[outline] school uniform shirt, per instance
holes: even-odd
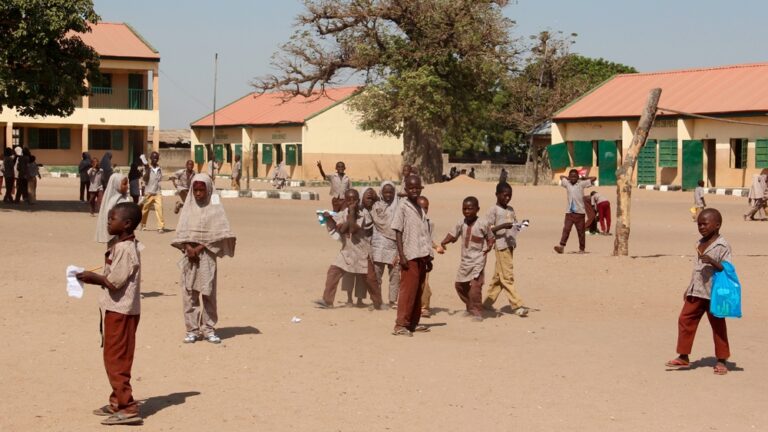
[[[703,199],[704,193],[704,188],[700,186],[697,186],[694,191],[694,202],[696,207],[704,207],[704,203]]]
[[[349,273],[365,274],[368,270],[368,258],[371,252],[371,241],[370,237],[373,224],[370,214],[366,209],[359,209],[356,220],[356,224],[363,228],[353,234],[347,233],[340,233],[342,246],[340,251],[335,260],[333,265]],[[347,222],[349,211],[346,209],[334,215],[334,220],[338,226]]]
[[[177,190],[181,191],[185,190],[189,190],[191,186],[191,181],[192,177],[196,174],[193,169],[192,173],[188,173],[186,169],[181,169],[174,172],[174,177],[176,180]]]
[[[114,242],[107,251],[104,269],[104,276],[115,286],[116,290],[103,289],[99,302],[101,309],[128,315],[140,315],[140,255],[137,241],[133,238],[128,240]]]
[[[409,199],[402,199],[399,202],[392,221],[391,228],[402,233],[403,250],[406,260],[412,260],[431,256],[432,252],[432,241],[427,226],[427,218],[423,211],[414,204]]]
[[[487,214],[485,219],[488,225],[489,232],[492,232],[490,228],[506,223],[517,223],[516,216],[514,210],[511,206],[502,207],[498,205],[494,205],[492,209]],[[512,228],[499,230],[493,235],[495,239],[495,249],[498,250],[512,249],[516,248],[516,238],[519,228],[513,226]]]
[[[93,167],[88,170],[89,185],[88,190],[90,192],[97,192],[103,189],[103,185],[102,181],[103,171],[101,168],[93,168]]]
[[[160,194],[161,190],[160,183],[162,179],[162,170],[160,166],[154,167],[150,165],[145,168],[146,170],[144,174],[145,188],[145,195],[156,195]]]
[[[584,189],[593,186],[592,180],[578,180],[575,184],[571,184],[567,179],[562,179],[560,183],[567,191],[568,206],[565,213],[585,214],[584,201]]]
[[[710,299],[711,294],[712,278],[715,272],[714,268],[710,265],[704,263],[695,256],[694,266],[691,279],[685,295],[706,299]],[[720,263],[724,261],[732,261],[732,255],[731,248],[727,241],[721,236],[720,236],[708,246],[704,253]],[[697,242],[696,247],[701,244]]]
[[[374,224],[374,228],[372,236],[372,258],[374,262],[392,264],[398,256],[395,233],[391,228],[391,223],[397,206],[394,202],[389,204],[382,200],[375,202],[370,213]]]
[[[435,226],[433,221],[432,221],[428,218],[427,217],[425,223],[428,231],[429,237],[430,251],[430,255],[433,259],[434,257],[434,249],[433,245],[435,244],[434,241],[433,235]]]
[[[330,195],[334,198],[343,198],[345,193],[349,190],[351,186],[349,177],[345,173],[342,178],[336,173],[326,177],[330,184]]]
[[[470,227],[462,218],[448,234],[457,239],[461,242],[461,259],[456,278],[456,282],[468,282],[478,277],[484,270],[486,262],[485,246],[490,233],[487,223],[482,218],[478,218]]]
[[[233,165],[232,174],[232,178],[237,179],[239,179],[241,175],[241,163],[240,161],[236,161]]]
[[[591,196],[590,200],[593,207],[596,207],[598,203],[599,204],[608,201],[610,201],[597,193],[595,193],[595,194]]]

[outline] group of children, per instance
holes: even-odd
[[[34,204],[36,200],[37,181],[41,176],[39,170],[39,166],[36,162],[36,158],[27,147],[16,146],[12,149],[8,147],[4,147],[2,164],[0,164],[0,189],[5,183],[5,193],[3,198],[3,202],[8,203],[19,203],[23,200],[27,204]]]

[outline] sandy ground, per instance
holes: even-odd
[[[565,203],[564,190],[554,187],[515,187],[512,203],[520,217],[531,219],[531,228],[521,235],[514,262],[518,289],[534,312],[525,320],[504,312],[477,324],[464,317],[452,284],[459,258],[457,246],[437,258],[431,278],[436,314],[427,321],[433,332],[408,338],[390,336],[395,311],[373,312],[358,308],[314,309],[310,302],[321,295],[326,270],[339,247],[317,223],[313,211],[327,202],[238,199],[224,200],[238,243],[236,258],[220,260],[219,303],[221,345],[181,343],[184,335],[176,251],[169,246],[173,233],[140,232],[139,239],[144,242],[141,320],[133,374],[135,396],[145,401],[141,411],[147,420],[141,430],[408,431],[524,430],[529,431],[731,431],[768,430],[766,379],[768,293],[761,289],[767,276],[764,241],[768,223],[741,221],[747,199],[707,195],[707,203],[725,212],[723,235],[730,241],[745,292],[744,319],[728,321],[732,350],[731,373],[724,377],[712,375],[713,348],[709,324],[703,321],[692,357],[698,367],[688,371],[667,371],[663,363],[675,355],[676,321],[690,274],[697,232],[688,214],[692,193],[634,191],[631,258],[611,258],[613,237],[587,237],[588,255],[556,255],[551,248],[559,240]],[[81,301],[65,296],[64,269],[69,263],[93,268],[102,262],[104,249],[93,241],[94,220],[80,203],[66,201],[76,196],[77,179],[43,179],[38,194],[43,201],[29,211],[23,207],[0,206],[4,251],[0,300],[0,431],[103,431],[91,410],[104,404],[110,391],[99,350],[97,288],[89,287]],[[494,203],[493,184],[467,181],[426,187],[438,238],[460,218],[461,200],[468,195],[479,196],[483,213]],[[171,198],[165,198],[167,227],[175,227]],[[566,250],[577,250],[575,231]],[[494,258],[486,266],[490,280]],[[610,197],[614,188],[600,188]]]

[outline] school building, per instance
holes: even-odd
[[[321,179],[315,162],[321,161],[326,174],[334,174],[336,161],[344,161],[350,178],[365,180],[398,178],[402,161],[403,142],[401,138],[378,135],[361,130],[358,125],[358,115],[349,108],[348,103],[358,90],[357,87],[328,88],[323,96],[318,94],[308,98],[299,96],[287,100],[285,93],[275,92],[262,94],[250,93],[216,111],[215,126],[216,140],[212,140],[214,120],[212,113],[192,123],[190,158],[200,166],[212,158],[224,162],[221,173],[229,174],[234,154],[241,154],[244,175],[250,172],[251,177],[271,177],[278,163],[284,162],[292,179]]]
[[[639,154],[635,174],[636,184],[680,185],[685,189],[694,188],[700,179],[709,187],[749,187],[753,175],[768,171],[768,63],[760,63],[671,71],[617,75],[570,104],[555,114],[552,121],[551,142],[548,153],[555,180],[572,168],[583,168],[598,177],[601,185],[616,185],[615,171],[630,144],[641,113],[647,101],[649,91],[654,88],[662,88],[657,116],[645,146]],[[687,114],[703,115],[710,118],[698,118]],[[682,115],[664,109],[687,113]]]
[[[45,165],[77,165],[81,159],[81,152],[88,152],[99,159],[107,150],[113,153],[113,163],[127,166],[135,155],[145,152],[145,143],[151,139],[153,149],[158,149],[159,117],[159,53],[126,23],[99,23],[91,26],[91,32],[78,35],[83,41],[96,50],[100,58],[100,69],[105,81],[90,86],[90,96],[77,98],[75,112],[67,117],[27,117],[18,115],[15,110],[4,107],[0,115],[0,146],[7,147],[22,145],[31,149],[38,162]]]

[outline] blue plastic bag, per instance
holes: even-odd
[[[714,316],[722,318],[738,318],[742,317],[741,304],[741,286],[734,267],[730,262],[722,261],[723,270],[714,274],[713,277],[711,290],[710,311]]]

